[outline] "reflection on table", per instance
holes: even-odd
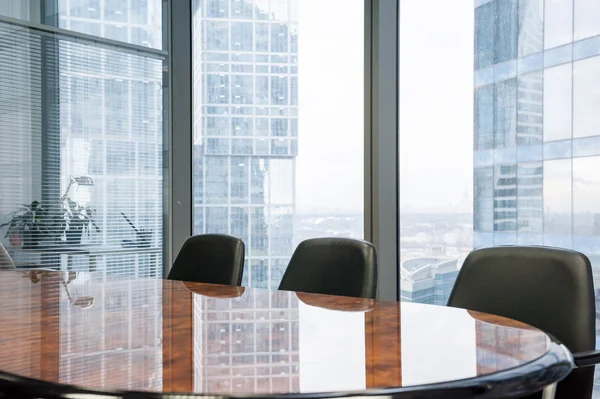
[[[13,259],[21,268],[32,267],[40,267],[66,271],[106,271],[110,273],[121,273],[137,277],[157,277],[162,275],[162,248],[160,247],[87,244],[75,245],[55,244],[53,245],[42,245],[32,248],[21,248],[9,247],[8,252]]]
[[[42,380],[95,388],[168,392],[243,393],[276,393],[363,390],[367,388],[403,387],[483,376],[525,364],[544,356],[552,345],[548,337],[538,330],[514,321],[464,310],[431,306],[234,287],[226,287],[152,279],[133,279],[99,273],[77,273],[74,279],[66,273],[41,272],[33,281],[26,272],[0,272],[0,363],[3,371]],[[91,307],[76,306],[77,298],[94,298]]]

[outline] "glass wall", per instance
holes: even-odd
[[[473,247],[473,211],[483,216],[475,220],[478,229],[491,234],[499,220],[494,220],[494,176],[501,175],[504,180],[516,179],[516,169],[509,166],[495,168],[491,163],[485,168],[473,169],[473,148],[493,149],[497,141],[500,148],[515,146],[517,130],[517,105],[515,101],[519,83],[515,78],[505,81],[502,85],[483,87],[473,92],[473,63],[487,68],[497,60],[504,60],[514,55],[516,22],[511,19],[497,37],[491,28],[498,15],[492,3],[477,9],[479,23],[474,25],[473,7],[471,2],[435,0],[400,0],[399,113],[400,273],[400,300],[445,305],[463,258]],[[511,16],[517,2],[506,2],[502,15]],[[479,55],[473,57],[474,29],[478,33],[475,45]],[[483,200],[473,204],[473,189]],[[504,102],[507,107],[493,108],[498,101]],[[497,54],[492,51],[495,42],[501,49]],[[496,141],[494,131],[501,132]],[[477,128],[474,136],[473,122]]]
[[[162,0],[122,1],[97,0],[91,1],[45,1],[1,2],[0,15],[24,20],[22,24],[0,21],[2,48],[0,55],[4,67],[0,72],[2,104],[0,108],[0,139],[3,153],[0,170],[0,218],[2,242],[19,266],[24,264],[72,270],[91,270],[135,276],[162,277],[163,227],[163,144],[165,133],[163,126],[163,67],[167,57],[154,50],[162,48]],[[86,38],[70,39],[70,30],[148,47],[147,52],[114,45],[102,45]],[[59,38],[28,29],[28,21],[48,23],[53,22],[64,34]]]
[[[364,66],[364,2],[341,0],[232,0],[193,0],[193,96],[194,100],[193,145],[194,233],[225,233],[242,238],[246,244],[246,265],[242,284],[254,287],[277,287],[296,245],[304,239],[323,236],[363,237]],[[345,13],[344,19],[333,25],[327,16],[338,14],[341,8]]]
[[[134,354],[143,352],[145,365],[155,372],[135,382],[128,373],[114,370],[102,376],[102,381],[137,389],[160,388],[162,381],[162,311],[163,239],[163,147],[167,135],[163,125],[164,88],[169,86],[162,78],[167,55],[155,50],[162,48],[162,0],[80,0],[40,1],[2,0],[0,4],[0,226],[0,243],[7,248],[17,268],[44,267],[69,271],[64,292],[56,279],[61,301],[55,318],[60,348],[55,371],[67,384],[91,384],[94,376],[83,372],[86,368],[97,370],[119,363],[132,370]],[[110,339],[105,332],[122,322],[129,324],[119,337]],[[90,281],[111,279],[110,287],[95,290]],[[83,37],[73,31],[116,40],[116,44]],[[59,30],[60,36],[39,26],[31,27],[30,22],[52,25]],[[132,50],[118,42],[134,43],[149,48]],[[75,304],[84,292],[90,305]],[[117,318],[103,314],[116,309],[120,311]],[[84,336],[89,345],[76,345]],[[93,271],[97,274],[80,274],[75,271]],[[46,278],[44,287],[53,285]],[[90,314],[85,308],[94,305]]]
[[[441,304],[446,302],[453,282],[441,284],[455,278],[465,255],[473,248],[503,245],[547,245],[579,250],[592,260],[596,288],[600,289],[600,182],[597,171],[600,166],[600,90],[600,26],[597,22],[600,9],[597,1],[570,0],[476,0],[475,4],[437,0],[400,0],[400,162],[401,296],[403,300]]]

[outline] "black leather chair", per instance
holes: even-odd
[[[595,300],[591,264],[586,256],[578,252],[556,248],[507,246],[475,250],[468,255],[460,271],[448,302],[448,306],[463,308],[499,315],[527,323],[552,335],[564,344],[574,355],[576,367],[569,376],[558,385],[556,398],[592,398],[594,367],[587,367],[600,362],[600,353],[595,350]]]
[[[369,298],[375,298],[377,289],[377,262],[376,251],[373,245],[365,241],[341,238],[319,238],[302,241],[294,252],[280,284],[279,289],[284,290],[333,295]]]
[[[177,280],[227,285],[240,286],[242,281],[245,247],[241,239],[229,235],[209,234],[193,236],[187,239],[176,258],[168,277],[171,280]]]

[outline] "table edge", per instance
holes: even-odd
[[[164,393],[141,391],[98,390],[70,385],[47,382],[0,371],[0,392],[8,393],[10,398],[59,398],[76,395],[114,396],[125,399],[150,398],[200,398],[231,399],[250,398],[289,399],[293,398],[306,399],[320,399],[357,397],[406,399],[414,397],[415,393],[426,394],[428,398],[462,399],[468,397],[486,398],[507,397],[516,397],[541,391],[544,387],[562,380],[573,370],[573,356],[565,346],[552,340],[549,350],[541,357],[525,364],[495,373],[461,380],[411,386],[370,389],[359,391],[272,394],[224,395],[204,393]]]

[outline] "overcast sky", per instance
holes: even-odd
[[[472,197],[473,109],[473,25],[474,6],[472,1],[424,0],[401,0],[400,70],[400,127],[401,207],[415,210],[436,211],[460,204],[466,190],[470,201]],[[297,160],[296,198],[298,211],[357,211],[363,209],[364,127],[364,10],[363,0],[299,0],[299,154]]]

